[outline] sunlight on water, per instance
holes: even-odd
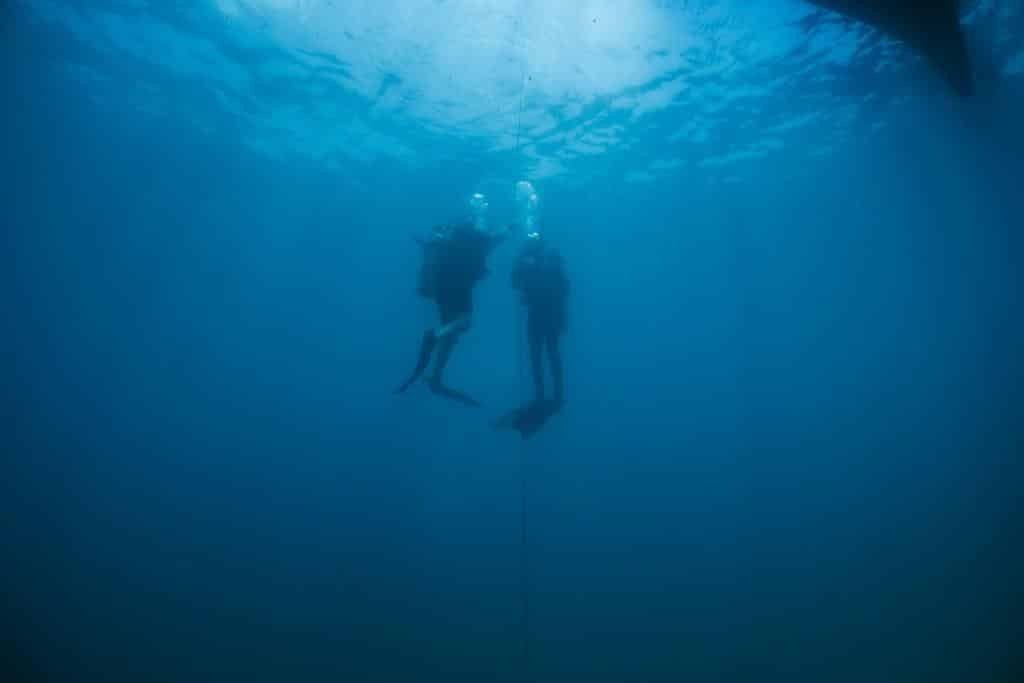
[[[139,66],[137,108],[156,114],[169,106],[158,80],[165,75],[186,79],[208,93],[191,112],[201,130],[217,129],[216,118],[228,117],[246,143],[275,158],[307,157],[333,168],[385,159],[413,168],[433,163],[441,153],[517,164],[534,179],[562,177],[580,179],[631,158],[624,180],[633,183],[653,182],[689,165],[721,170],[720,179],[745,173],[750,161],[784,151],[811,133],[824,139],[818,150],[877,131],[887,102],[898,103],[911,91],[941,92],[941,84],[907,48],[854,22],[842,21],[802,1],[665,0],[555,2],[536,0],[206,0],[184,10],[152,15],[130,10],[139,4],[113,1],[86,9],[52,0],[25,0],[43,20],[61,25],[113,63]],[[1018,15],[1020,5],[977,3],[964,18],[975,33],[989,32],[1000,50],[998,70],[1008,78],[1021,73],[1019,45],[996,29]],[[72,69],[98,84],[105,64],[88,62]],[[667,142],[670,148],[638,163],[637,156]]]

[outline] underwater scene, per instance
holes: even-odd
[[[320,682],[373,683],[1007,683],[1024,680],[1024,635],[1020,615],[1024,410],[1024,0],[1,0],[2,364],[3,680],[84,683]]]

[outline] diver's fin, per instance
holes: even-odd
[[[523,439],[529,438],[538,432],[546,422],[548,418],[557,412],[556,403],[552,401],[536,400],[517,408],[498,419],[492,425],[497,429],[509,429],[518,431]]]
[[[541,429],[552,414],[548,402],[538,402],[526,410],[518,427],[521,437],[524,439],[530,438]]]
[[[443,385],[439,382],[435,381],[431,381],[429,385],[432,392],[436,394],[473,407],[479,407],[481,404],[473,398],[467,394]]]
[[[521,420],[522,408],[517,408],[503,415],[492,422],[492,427],[498,430],[511,429],[515,429]]]
[[[437,340],[436,334],[432,329],[428,329],[424,334],[422,340],[417,364],[414,370],[407,380],[395,390],[395,393],[404,393],[415,381],[421,377],[428,365]]]

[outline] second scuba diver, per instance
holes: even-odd
[[[531,227],[526,243],[519,254],[512,275],[512,286],[520,292],[527,312],[527,334],[534,391],[534,400],[495,421],[495,427],[518,430],[523,438],[531,436],[539,430],[549,417],[560,410],[564,402],[564,375],[559,341],[566,328],[569,285],[559,252],[545,242],[539,231]],[[544,383],[544,358],[546,354],[552,381],[552,396],[550,400],[545,398]]]

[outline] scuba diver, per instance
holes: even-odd
[[[534,391],[534,400],[499,419],[495,424],[496,428],[518,430],[524,439],[536,433],[550,417],[560,410],[564,402],[564,375],[559,343],[566,326],[569,283],[565,274],[560,253],[545,242],[540,232],[531,225],[526,242],[517,259],[511,278],[512,286],[520,292],[527,312],[527,334]],[[552,380],[552,399],[546,400],[544,391],[545,377],[543,362],[545,351]]]
[[[439,328],[426,330],[422,338],[417,364],[408,379],[396,389],[396,393],[403,393],[424,374],[433,358],[433,367],[427,380],[429,388],[436,394],[473,406],[480,405],[471,396],[447,387],[443,382],[443,374],[456,344],[461,337],[471,326],[473,288],[488,272],[486,260],[491,251],[507,237],[508,229],[501,232],[489,232],[486,227],[485,215],[488,205],[486,198],[478,192],[469,199],[472,221],[437,226],[429,239],[418,241],[423,251],[423,264],[419,273],[418,293],[436,304],[440,321]]]

